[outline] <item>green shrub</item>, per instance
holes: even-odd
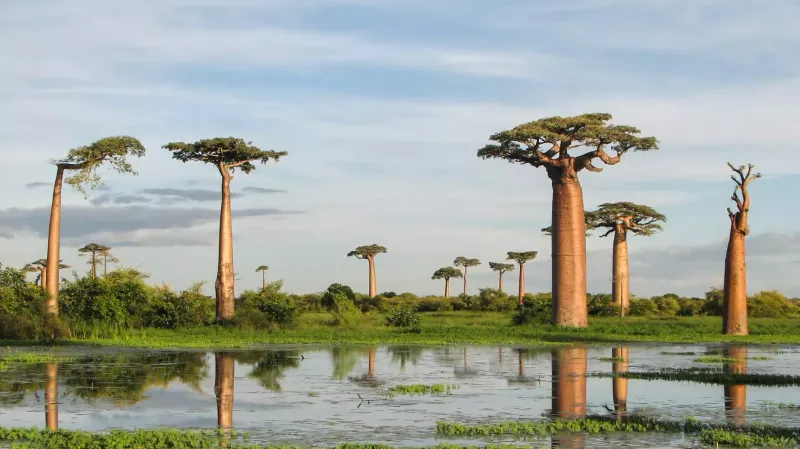
[[[513,325],[549,324],[552,318],[551,314],[543,313],[543,309],[537,309],[533,307],[522,305],[512,316],[511,321]]]
[[[257,292],[253,291],[245,291],[237,300],[238,307],[237,316],[241,315],[237,325],[248,327],[262,328],[269,327],[273,324],[281,326],[288,326],[295,323],[298,313],[297,308],[291,296],[281,290],[284,282],[280,280],[271,282]],[[257,317],[259,313],[263,317]]]
[[[713,316],[722,316],[723,296],[723,290],[716,288],[712,288],[711,290],[705,293],[705,301],[701,309],[703,314]]]
[[[388,326],[401,327],[407,327],[418,326],[421,321],[421,316],[415,310],[414,306],[406,302],[402,302],[391,311],[390,315],[386,317],[386,323]]]
[[[476,297],[470,297],[472,304],[471,310],[507,312],[514,310],[518,307],[518,299],[496,289],[490,288],[482,288]]]
[[[602,316],[606,317],[613,316],[619,316],[619,307],[615,304],[613,304],[613,297],[609,294],[587,294],[587,302],[588,314],[591,316]]]
[[[767,318],[780,318],[794,316],[798,313],[797,307],[792,303],[782,294],[776,291],[762,291],[752,296],[747,299],[748,311],[748,315],[752,317]]]
[[[657,297],[651,298],[657,309],[659,315],[664,316],[676,316],[680,309],[680,305],[678,300],[673,297],[663,296]]]
[[[343,293],[332,293],[333,306],[331,310],[334,316],[333,324],[337,326],[353,326],[359,322],[362,314],[358,307],[354,303],[354,302]]]
[[[649,299],[645,298],[639,298],[631,297],[630,302],[630,308],[627,315],[634,316],[654,316],[659,314],[658,308],[655,302]]]
[[[69,323],[74,332],[82,336],[114,337],[120,329],[128,328],[130,323],[127,307],[113,293],[113,285],[103,278],[93,279],[89,277],[77,278],[71,281],[65,280],[59,296],[60,310],[62,315]]]
[[[459,298],[457,298],[450,301],[451,306],[454,311],[460,311],[467,310],[467,305],[464,301]]]
[[[356,300],[356,296],[352,289],[348,286],[336,283],[329,286],[321,298],[321,304],[325,309],[330,310],[335,306],[335,297],[337,294],[341,294],[348,298],[351,302]]]
[[[426,298],[420,300],[416,305],[416,312],[440,312],[449,311],[453,310],[453,304],[443,299]]]
[[[678,299],[679,308],[676,314],[678,316],[698,316],[704,314],[703,309],[704,300],[697,298],[688,298],[682,297]]]

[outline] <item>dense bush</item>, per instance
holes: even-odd
[[[241,327],[260,328],[266,328],[274,325],[281,326],[289,326],[295,323],[298,313],[297,306],[293,298],[288,294],[282,291],[283,281],[272,281],[259,291],[245,291],[237,300],[236,324]]]
[[[350,287],[342,284],[334,283],[329,286],[321,298],[321,306],[329,310],[335,306],[335,298],[337,294],[341,294],[348,298],[351,302],[357,300],[356,295]]]
[[[791,302],[783,295],[776,291],[762,291],[748,298],[748,315],[752,317],[775,318],[794,316],[798,315],[798,309],[797,305]]]
[[[619,316],[619,307],[613,303],[613,297],[609,294],[587,294],[587,304],[588,314],[592,316]]]
[[[453,310],[453,304],[452,302],[442,298],[423,298],[418,301],[416,305],[416,312],[440,312],[449,311]]]
[[[390,326],[399,327],[407,327],[418,326],[421,322],[421,316],[416,311],[414,306],[406,302],[402,302],[396,306],[386,318],[386,324]]]
[[[352,326],[358,323],[362,315],[361,311],[350,298],[343,293],[342,292],[332,294],[333,307],[330,309],[334,316],[333,324],[337,326]]]
[[[145,327],[166,328],[174,329],[181,328],[195,328],[214,323],[216,308],[215,299],[202,294],[203,282],[194,283],[188,290],[180,292],[174,292],[168,286],[153,287],[151,299],[146,311],[143,315],[143,322]]]

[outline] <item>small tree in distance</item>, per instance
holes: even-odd
[[[107,275],[108,271],[108,263],[117,263],[121,260],[114,256],[110,252],[111,248],[106,245],[105,249],[99,252],[98,255],[102,260],[103,268],[103,276]]]
[[[524,264],[529,261],[533,260],[537,257],[538,253],[537,251],[529,251],[525,252],[507,252],[507,260],[515,260],[519,265],[519,297],[518,301],[520,306],[523,305],[525,293],[525,285]]]
[[[360,246],[346,255],[349,257],[355,257],[359,259],[367,260],[369,264],[369,297],[372,298],[376,296],[376,276],[374,259],[376,255],[387,252],[387,248],[376,244]]]
[[[444,295],[447,299],[450,295],[450,286],[449,282],[451,278],[460,278],[464,275],[462,273],[459,269],[452,267],[444,267],[435,271],[431,279],[435,280],[444,279],[445,281],[445,291]]]
[[[257,272],[261,272],[262,274],[262,290],[266,288],[265,272],[269,269],[269,267],[265,265],[261,265],[254,271]]]
[[[96,279],[96,272],[97,266],[99,262],[99,256],[104,252],[110,251],[110,248],[105,246],[94,243],[91,243],[79,249],[78,248],[79,255],[83,256],[88,254],[90,258],[87,263],[91,266],[90,274],[92,279]]]
[[[761,177],[761,173],[751,173],[754,167],[752,164],[736,167],[728,162],[728,166],[736,173],[730,177],[736,184],[731,199],[736,205],[737,211],[733,212],[731,208],[727,209],[730,221],[730,229],[729,240],[726,253],[723,292],[723,334],[748,335],[747,301],[746,284],[746,254],[745,237],[749,234],[748,215],[750,208],[749,184],[754,180]]]
[[[201,162],[215,166],[221,177],[221,206],[219,236],[218,270],[215,288],[217,305],[216,318],[218,322],[233,318],[235,311],[234,272],[230,184],[234,177],[233,174],[237,169],[246,174],[256,169],[254,162],[266,163],[270,161],[277,162],[289,153],[282,151],[263,150],[240,138],[228,137],[201,140],[193,143],[175,142],[166,144],[162,148],[172,152],[173,158],[182,162]]]
[[[128,136],[115,136],[101,139],[87,146],[82,146],[69,151],[66,158],[59,160],[52,160],[51,163],[57,167],[57,171],[54,185],[49,226],[47,260],[50,261],[46,269],[46,284],[49,297],[47,304],[48,313],[58,316],[59,269],[60,253],[61,204],[62,194],[62,184],[65,182],[80,192],[87,194],[86,188],[92,189],[102,184],[101,180],[97,172],[98,167],[107,162],[117,173],[138,174],[127,160],[128,156],[142,157],[145,153],[145,149],[139,140]],[[63,174],[68,171],[75,173],[66,179]]]
[[[40,259],[36,261],[26,265],[23,268],[24,271],[33,273],[35,272],[39,274],[35,282],[38,282],[43,290],[46,290],[46,277],[47,259]],[[63,269],[70,268],[70,266],[62,263],[60,263],[58,268]]]
[[[516,268],[513,264],[500,263],[494,262],[488,262],[491,269],[499,273],[499,285],[498,290],[503,293],[503,275],[505,272],[512,271]]]
[[[481,263],[479,259],[469,259],[463,256],[459,256],[454,260],[453,264],[457,267],[463,267],[463,294],[467,295],[468,280],[467,277],[469,267],[479,266]]]

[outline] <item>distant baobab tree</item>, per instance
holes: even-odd
[[[22,269],[27,272],[38,273],[38,278],[33,282],[39,283],[42,289],[46,289],[46,275],[47,259],[40,259],[27,265]],[[62,263],[58,265],[60,269],[70,268],[70,266]]]
[[[92,279],[96,279],[96,272],[97,266],[100,261],[101,253],[110,251],[110,248],[103,245],[98,244],[94,243],[90,243],[79,249],[78,248],[79,255],[83,256],[88,254],[90,258],[89,259],[88,263],[91,267],[90,274]]]
[[[482,262],[478,259],[470,259],[463,256],[459,256],[454,260],[453,264],[457,267],[463,267],[463,294],[467,296],[468,281],[467,276],[469,267],[479,266]]]
[[[119,259],[110,253],[111,247],[106,246],[104,250],[102,250],[98,253],[98,257],[102,258],[103,270],[103,276],[107,275],[108,267],[108,263],[118,263]]]
[[[201,162],[215,166],[221,177],[221,206],[219,236],[218,270],[215,288],[217,305],[216,318],[217,322],[232,319],[235,313],[234,270],[230,183],[234,178],[233,174],[237,169],[246,175],[256,169],[254,162],[266,163],[270,161],[278,162],[280,158],[289,155],[284,151],[263,150],[239,138],[230,137],[200,140],[193,143],[175,142],[166,144],[162,148],[172,152],[173,158],[182,162]]]
[[[510,264],[493,262],[488,262],[491,269],[499,273],[499,283],[498,290],[503,293],[503,274],[509,271],[513,271],[515,268],[514,264]]]
[[[52,201],[49,227],[47,260],[52,262],[48,264],[46,271],[46,286],[49,295],[47,305],[48,313],[58,316],[59,264],[54,261],[60,261],[60,239],[62,184],[66,183],[86,195],[86,188],[92,189],[102,184],[96,169],[107,162],[116,172],[136,175],[136,172],[127,160],[128,156],[142,157],[145,153],[145,149],[139,140],[128,136],[115,136],[101,139],[87,146],[82,146],[69,151],[66,158],[51,161],[57,168]],[[65,179],[63,174],[68,171],[76,173]]]
[[[261,272],[262,276],[262,290],[265,289],[266,285],[265,274],[268,269],[269,271],[269,267],[265,265],[261,265],[254,271],[257,272]]]
[[[525,283],[524,264],[529,261],[533,260],[537,257],[538,253],[537,251],[529,251],[525,252],[507,252],[507,260],[515,260],[519,265],[519,291],[518,296],[519,306],[523,305],[525,293]]]
[[[612,117],[609,113],[590,113],[569,117],[548,117],[519,125],[512,129],[499,132],[490,136],[491,143],[478,150],[477,157],[484,159],[495,158],[536,167],[544,167],[552,185],[552,270],[553,324],[559,326],[588,327],[586,268],[586,239],[583,194],[578,175],[583,169],[596,173],[603,170],[593,164],[598,159],[608,166],[619,163],[623,155],[629,152],[656,150],[659,142],[653,137],[639,137],[640,131],[632,126],[608,124]],[[587,149],[582,154],[574,156],[570,153],[582,147]],[[607,147],[616,153],[613,157],[606,152]]]
[[[754,180],[760,178],[762,174],[751,172],[755,166],[751,165],[735,167],[729,162],[728,166],[736,173],[730,177],[736,183],[731,199],[736,205],[737,209],[734,213],[731,208],[727,209],[730,220],[730,229],[729,240],[726,253],[723,290],[723,334],[748,335],[747,297],[746,288],[746,253],[745,238],[749,234],[748,215],[750,208],[749,184]]]
[[[435,271],[432,277],[433,280],[445,279],[445,291],[444,295],[447,299],[450,295],[450,278],[459,278],[463,277],[461,270],[453,267],[444,267]]]
[[[349,257],[355,257],[359,259],[367,260],[369,264],[369,297],[372,298],[376,296],[376,275],[374,259],[376,255],[387,252],[387,248],[376,244],[360,246],[346,255]]]

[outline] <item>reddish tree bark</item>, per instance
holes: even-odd
[[[525,288],[525,282],[524,263],[520,263],[519,266],[518,297],[520,307],[524,304]]]
[[[627,413],[628,382],[628,378],[620,377],[613,377],[612,391],[615,413],[619,418]],[[612,373],[615,374],[627,372],[629,368],[629,347],[612,348]]]
[[[729,423],[735,426],[743,426],[746,421],[746,390],[747,386],[742,384],[724,386],[724,402],[726,414]],[[747,362],[748,350],[747,346],[732,346],[724,348],[723,355],[726,358],[731,358],[737,360],[734,362],[724,362],[724,372],[732,374],[745,374],[747,371]]]
[[[235,367],[235,362],[231,354],[215,353],[215,393],[217,404],[218,425],[226,434],[230,434],[232,427],[234,391]]]
[[[46,423],[46,429],[53,431],[57,431],[59,426],[58,419],[58,363],[48,363],[46,366],[46,374],[47,374],[45,390],[45,401]]]
[[[220,163],[218,167],[221,177],[221,203],[219,237],[218,270],[215,286],[217,300],[216,320],[231,320],[235,314],[234,266],[233,259],[233,247],[232,224],[230,189],[231,175],[227,165]]]
[[[58,304],[59,282],[60,238],[62,190],[64,172],[66,168],[63,164],[58,164],[54,186],[49,225],[47,258],[48,262],[45,271],[44,280],[48,294],[47,303],[47,311],[52,314],[58,316],[59,311]]]
[[[376,281],[376,276],[374,256],[371,256],[367,258],[369,265],[369,294],[370,298],[374,298],[377,294]]]
[[[552,286],[553,302],[552,315],[554,324],[559,326],[588,327],[588,320],[586,274],[586,233],[582,190],[574,171],[573,176],[551,175],[553,189],[552,210]]]
[[[555,349],[552,353],[552,382],[551,386],[552,402],[552,413],[554,418],[567,420],[584,418],[586,414],[586,379],[588,352],[585,347],[571,347],[573,348]],[[553,447],[566,448],[585,448],[585,436],[578,434],[559,434],[552,437]]]

